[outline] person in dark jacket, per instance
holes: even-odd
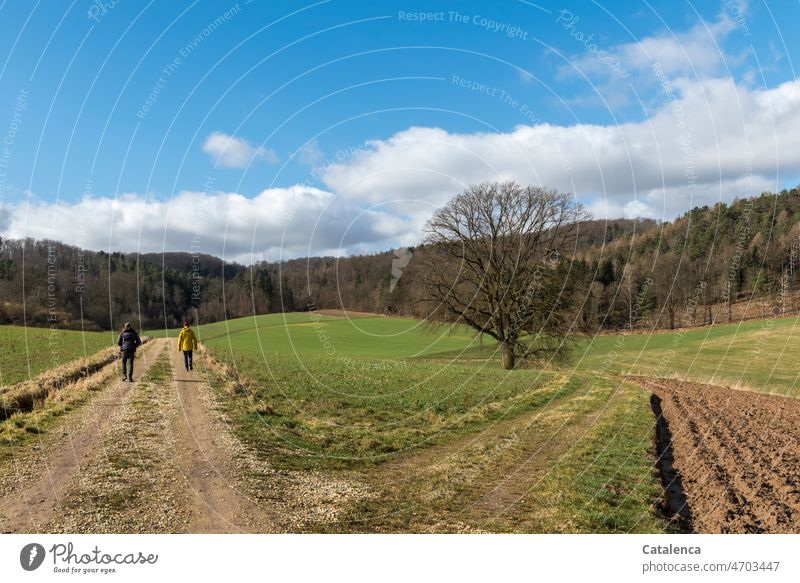
[[[122,359],[122,381],[129,381],[133,382],[133,373],[135,354],[136,350],[142,343],[141,339],[129,322],[126,322],[118,338],[117,344],[120,348]]]

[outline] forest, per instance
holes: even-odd
[[[127,320],[146,330],[175,326],[185,319],[202,323],[264,313],[344,308],[355,311],[425,318],[429,311],[419,270],[427,250],[424,245],[362,256],[301,258],[277,263],[263,262],[248,266],[225,262],[212,256],[178,252],[143,254],[84,250],[55,241],[0,240],[0,323],[91,330],[116,329]],[[580,223],[574,249],[561,257],[565,289],[576,295],[575,328],[588,331],[685,327],[732,321],[740,317],[789,314],[798,311],[800,236],[800,190],[794,189],[692,209],[673,221],[657,222],[650,219],[589,220]],[[743,306],[758,306],[758,315]]]

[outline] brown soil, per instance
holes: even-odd
[[[662,469],[675,468],[674,479],[665,480],[670,488],[671,514],[677,512],[681,505],[675,495],[684,495],[689,509],[681,516],[695,533],[800,533],[800,439],[796,436],[800,423],[800,401],[784,397],[732,390],[728,388],[669,379],[629,377],[655,394],[654,410],[662,414],[671,439],[671,458]],[[667,451],[662,443],[661,452]]]

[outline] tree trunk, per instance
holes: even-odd
[[[502,368],[505,370],[510,370],[514,369],[515,365],[515,356],[513,346],[507,342],[501,343],[502,363]]]
[[[732,315],[732,308],[734,299],[733,290],[733,286],[731,285],[728,292],[728,300],[727,304],[728,318],[728,323],[732,323],[733,318]]]

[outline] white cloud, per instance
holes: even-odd
[[[800,170],[800,81],[789,82],[770,90],[752,90],[724,78],[699,81],[678,80],[674,85],[676,99],[663,105],[649,120],[615,126],[593,124],[520,126],[507,133],[451,133],[439,128],[412,127],[383,140],[371,141],[348,161],[327,167],[321,178],[333,191],[353,200],[371,202],[399,201],[394,205],[410,213],[424,201],[425,207],[438,206],[472,182],[511,179],[577,193],[585,201],[603,200],[622,210],[629,201],[642,199],[649,192],[668,192],[672,198],[666,208],[667,218],[689,208],[697,198],[692,194],[709,188],[732,187],[721,195],[725,199],[748,194],[732,189],[743,176],[756,175],[759,185],[776,189],[781,179]],[[664,212],[660,203],[645,198],[646,212],[660,217]]]
[[[703,183],[690,190],[685,186],[652,189],[640,193],[638,198],[628,200],[617,198],[596,198],[588,201],[587,209],[594,217],[602,219],[629,218],[637,218],[670,219],[680,215],[693,207],[712,206],[719,202],[728,202],[737,197],[756,196],[766,191],[774,192],[779,188],[774,178],[757,175],[747,175],[731,180],[726,180],[716,183]]]
[[[227,168],[244,168],[257,158],[263,159],[270,163],[276,163],[279,159],[273,150],[251,145],[247,140],[228,135],[222,132],[214,131],[207,137],[202,147],[204,152],[210,155],[216,165]]]
[[[697,24],[685,31],[664,30],[649,36],[614,45],[604,46],[598,37],[602,36],[567,10],[568,18],[560,17],[559,23],[581,48],[577,50],[568,50],[568,62],[559,65],[558,78],[583,79],[588,85],[587,90],[575,95],[562,96],[564,103],[575,106],[607,109],[613,111],[629,106],[652,107],[650,101],[663,102],[664,96],[657,90],[663,74],[670,79],[703,79],[735,77],[737,73],[743,82],[752,86],[747,71],[739,73],[740,67],[751,55],[751,49],[734,54],[726,49],[726,44],[734,30],[744,33],[748,16],[747,3],[743,0],[728,0],[713,21],[698,20]]]
[[[649,120],[616,126],[592,124],[520,126],[507,133],[453,133],[437,128],[412,127],[383,140],[370,141],[344,161],[324,167],[322,178],[328,190],[299,185],[265,190],[251,198],[235,193],[181,192],[169,201],[129,194],[114,198],[94,197],[75,202],[39,202],[0,206],[0,234],[6,237],[56,238],[85,248],[130,251],[192,250],[192,240],[199,232],[199,251],[247,263],[269,256],[273,259],[323,254],[336,255],[363,253],[418,243],[422,227],[432,211],[469,184],[485,180],[510,179],[576,193],[596,216],[672,218],[693,207],[778,189],[784,180],[800,172],[800,81],[789,82],[769,90],[753,90],[725,79],[696,82],[681,80],[675,83],[677,99],[664,105]]]
[[[0,225],[4,236],[11,238],[55,239],[90,249],[149,252],[170,251],[200,251],[247,264],[269,256],[272,260],[310,255],[342,255],[377,249],[387,249],[409,232],[417,230],[400,217],[379,209],[355,210],[329,192],[306,186],[266,189],[254,198],[226,192],[205,193],[184,191],[170,200],[160,200],[127,193],[119,198],[93,197],[70,203],[65,202],[6,205],[0,207]]]

